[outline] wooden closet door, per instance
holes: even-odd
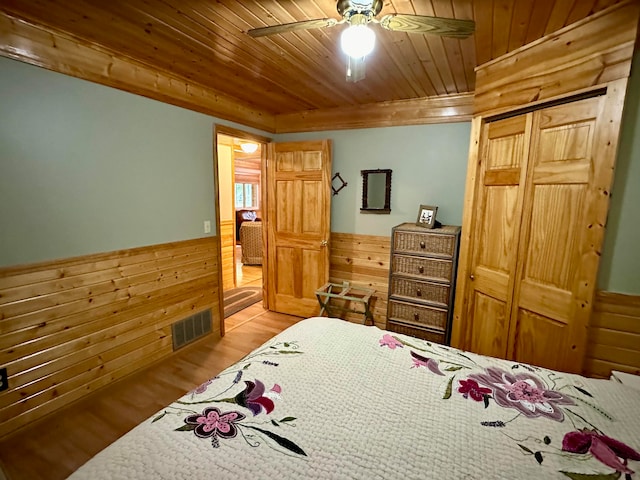
[[[605,97],[601,96],[533,112],[530,161],[523,208],[521,237],[509,336],[507,358],[565,371],[580,372],[586,347],[588,322],[597,271],[600,243],[589,230],[602,230],[603,225],[595,225],[599,203],[603,201],[608,205],[608,188],[598,191],[598,181],[604,180],[607,186],[611,181],[611,167],[604,155],[594,155],[598,118]]]
[[[467,316],[472,326],[469,339],[468,348],[476,353],[505,358],[508,350],[509,320],[513,296],[524,190],[529,146],[528,137],[532,116],[528,114],[484,124],[482,128],[480,143],[480,167],[474,219],[473,246],[470,278],[466,295],[468,300]]]

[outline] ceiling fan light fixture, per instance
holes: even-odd
[[[254,143],[241,143],[240,146],[241,150],[245,153],[254,153],[258,150],[258,145]]]
[[[352,58],[361,58],[366,56],[373,51],[375,44],[375,33],[365,24],[353,24],[344,30],[341,36],[341,47],[344,52]]]

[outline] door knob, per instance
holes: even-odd
[[[474,274],[470,274],[469,278],[471,279],[469,280],[473,280],[471,281],[475,280],[475,278]]]
[[[322,240],[320,244],[322,247],[326,247],[328,245],[328,241],[326,240]]]

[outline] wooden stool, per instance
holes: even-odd
[[[321,308],[319,315],[320,317],[326,312],[328,316],[333,316],[338,312],[347,312],[361,314],[363,315],[363,323],[365,326],[370,319],[372,326],[374,323],[373,315],[370,309],[370,303],[371,297],[375,291],[371,289],[351,286],[349,282],[343,282],[343,284],[328,283],[318,289],[315,293]],[[362,310],[347,307],[347,302],[352,302],[361,305]],[[335,301],[344,301],[342,306],[335,304]]]

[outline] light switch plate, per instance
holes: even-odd
[[[211,231],[211,224],[210,220],[205,220],[204,223],[204,233],[210,233]]]

